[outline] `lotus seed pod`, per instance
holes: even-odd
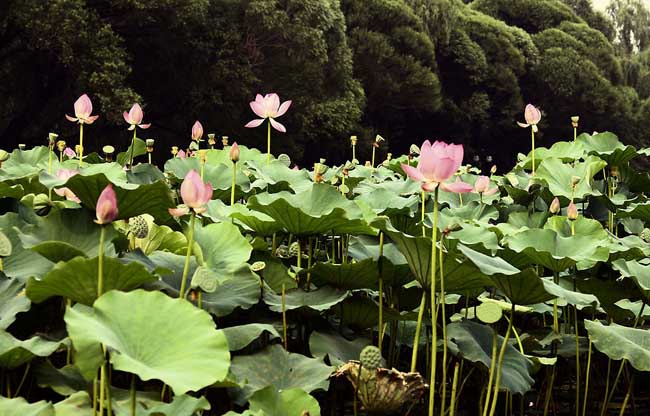
[[[212,148],[216,143],[215,134],[213,133],[209,133],[208,136],[208,143],[211,147]]]
[[[130,218],[129,223],[129,231],[137,238],[146,238],[148,234],[149,230],[148,225],[145,219],[141,216]]]
[[[257,272],[261,271],[266,267],[266,263],[262,261],[256,261],[250,267],[252,271]]]
[[[57,137],[58,139],[58,134],[54,133],[49,133],[48,136],[48,142],[50,149],[53,148],[56,142]]]
[[[650,242],[650,229],[648,228],[644,228],[641,232],[639,236],[642,239],[646,242]]]
[[[222,143],[224,147],[227,146],[228,146],[229,141],[229,137],[227,136],[222,136]]]
[[[66,146],[66,142],[62,140],[58,141],[57,140],[56,146],[57,144],[57,149],[61,152],[63,152],[65,150]]]
[[[18,144],[18,146],[19,150],[23,151],[26,150],[26,144]]]
[[[351,144],[354,146],[357,144],[357,137],[358,136],[354,135],[350,137]]]
[[[178,146],[172,146],[171,151],[171,153],[175,158],[178,153],[179,149],[178,150]]]
[[[367,346],[361,351],[360,356],[360,361],[362,366],[368,370],[373,371],[380,367],[382,358],[380,350],[375,346]]]

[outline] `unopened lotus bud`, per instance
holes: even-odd
[[[639,235],[640,238],[646,242],[650,242],[650,229],[648,228],[644,228]]]
[[[228,146],[229,141],[229,137],[227,136],[222,136],[222,145],[225,146],[223,147]]]
[[[171,151],[171,155],[172,153],[173,157],[177,157],[175,156],[177,155],[179,150],[177,146],[172,146]]]
[[[54,133],[49,133],[48,136],[48,145],[51,150],[54,146],[58,137],[58,134]]]
[[[148,153],[152,153],[154,149],[154,143],[155,143],[154,139],[147,139],[145,142],[146,145],[146,149]]]
[[[552,214],[557,214],[559,213],[561,208],[559,200],[556,196],[551,203],[549,207],[549,212]]]
[[[19,150],[24,151],[26,148],[26,144],[18,144],[18,146]]]
[[[240,151],[237,142],[234,142],[230,150],[230,155],[229,153],[230,158],[233,163],[237,163],[239,161],[240,157]]]
[[[350,137],[350,139],[352,146],[355,146],[357,143],[357,137],[358,136],[354,135]]]
[[[103,151],[105,156],[105,160],[108,162],[110,162],[114,159],[112,157],[115,150],[113,146],[109,145],[105,145],[107,146],[103,146],[102,151]]]
[[[572,116],[571,119],[572,127],[574,128],[578,128],[579,116]]]
[[[129,231],[137,238],[142,239],[147,237],[149,230],[148,224],[145,219],[141,216],[130,218],[129,223]]]
[[[495,165],[493,165],[490,170],[490,174],[494,175],[495,174],[497,170],[497,166]]]
[[[62,140],[60,140],[56,142],[57,148],[60,152],[63,152],[65,150],[66,146],[66,142]]]
[[[567,218],[572,221],[577,219],[578,217],[578,212],[577,207],[572,200],[567,208]]]
[[[373,371],[380,367],[382,358],[380,350],[375,346],[367,346],[361,351],[360,356],[360,362],[363,368],[368,370]]]
[[[577,176],[572,176],[571,179],[571,186],[574,187],[581,181],[581,178]]]
[[[209,133],[208,136],[208,143],[212,149],[215,144],[216,144],[215,134],[213,133]]]

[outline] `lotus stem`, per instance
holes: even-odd
[[[487,416],[490,403],[491,396],[492,390],[492,385],[494,377],[494,370],[496,365],[497,357],[498,336],[497,331],[493,328],[493,338],[491,360],[488,381],[486,388],[485,400],[484,405],[482,416]]]
[[[275,257],[276,256],[277,242],[276,237],[276,233],[273,233],[272,238],[272,251],[271,255]]]
[[[544,407],[544,411],[543,415],[546,416],[548,413],[548,409],[552,395],[553,388],[554,384],[555,374],[555,366],[553,366],[551,371],[551,375],[550,380],[547,386],[547,388]]]
[[[535,172],[535,133],[533,127],[531,127],[531,134],[532,160],[532,175],[534,178]]]
[[[576,306],[575,311],[575,339],[576,361],[576,381],[575,404],[575,412],[576,416],[579,416],[580,390],[580,377],[581,373],[580,362],[580,356],[579,335],[578,314],[578,310]],[[573,227],[573,221],[572,224]]]
[[[52,165],[53,159],[52,161],[53,149],[51,144],[47,146],[49,150],[48,153],[48,174],[52,175]],[[48,188],[48,199],[51,200],[52,196],[52,188]]]
[[[313,258],[312,251],[312,239],[310,236],[308,239],[308,252],[307,279],[306,290],[308,291],[310,290],[311,276],[311,270]]]
[[[435,390],[437,347],[437,315],[436,306],[437,306],[435,281],[437,253],[436,254],[437,242],[438,210],[438,193],[439,187],[436,187],[434,193],[433,222],[431,244],[431,277],[430,285],[431,307],[432,338],[431,353],[431,370],[429,396],[429,404],[428,415],[433,416],[435,403]]]
[[[384,290],[383,286],[382,265],[383,251],[384,239],[384,235],[381,230],[379,233],[379,256],[378,260],[379,282],[379,306],[378,329],[378,348],[381,354],[382,349],[383,333],[383,296]]]
[[[352,159],[353,161],[356,160],[356,145],[354,144],[352,144]]]
[[[79,162],[78,164],[79,168],[82,168],[83,152],[83,123],[80,123],[80,131],[79,136],[80,134],[79,151]]]
[[[515,327],[513,325],[512,331],[513,329],[513,335],[514,335],[518,345],[519,351],[520,349],[521,354],[524,354],[524,350],[523,345],[520,338],[518,333]],[[505,317],[508,322],[509,322],[509,318]]]
[[[152,162],[152,156],[150,152],[148,154],[148,162],[151,166]]]
[[[371,164],[371,168],[372,172],[374,172],[375,164],[375,160],[376,148],[373,144],[372,151]]]
[[[282,286],[281,301],[282,311],[283,333],[284,343],[284,347],[288,352],[287,326],[286,309],[286,292],[285,285],[283,282]]]
[[[136,143],[136,136],[137,132],[136,130],[136,126],[132,126],[134,127],[130,154],[129,161],[129,169],[132,169],[133,165],[134,155],[134,150]]]
[[[189,270],[191,256],[193,248],[194,238],[194,231],[195,219],[196,215],[194,211],[192,211],[190,221],[188,233],[188,244],[186,252],[186,256],[183,271],[179,296],[179,299],[184,299],[185,297],[186,282]]]
[[[606,379],[605,394],[604,393],[605,398],[609,397],[610,382],[611,368],[612,360],[608,356],[608,362]],[[601,416],[605,414],[604,413],[606,408],[606,403],[603,403],[603,405],[601,408],[601,413],[600,411]]]
[[[494,416],[496,409],[502,373],[502,369],[504,356],[508,345],[508,340],[513,327],[515,308],[514,302],[512,305],[509,324],[503,339],[502,344],[500,349],[496,372],[493,401],[492,402],[489,416]]]
[[[28,373],[30,369],[31,362],[28,362],[25,367],[25,369],[23,373],[23,375],[16,390],[14,394],[17,398],[18,397],[22,387],[27,377]]]
[[[267,164],[270,164],[271,156],[270,149],[271,151],[271,126],[270,117],[268,121],[267,140]]]
[[[416,323],[415,335],[413,343],[413,347],[411,363],[411,367],[410,372],[415,372],[416,371],[418,351],[419,349],[419,342],[424,312],[426,308],[426,297],[427,295],[426,290],[423,290],[421,301],[419,308],[417,324]]]
[[[633,390],[634,380],[633,373],[630,378],[630,382],[619,413],[619,416],[623,416],[625,413],[629,399]]]
[[[103,275],[103,265],[104,253],[105,231],[106,226],[102,225],[100,227],[100,236],[98,252],[98,272],[97,274],[98,278],[97,293],[97,297],[100,297],[103,293],[104,282]]]
[[[444,233],[441,233],[440,240],[439,260],[440,262],[439,266],[440,272],[440,303],[442,323],[443,339],[443,349],[442,372],[442,393],[441,416],[445,416],[446,393],[447,377],[447,356],[448,352],[447,339],[446,314],[446,304],[444,280],[443,258],[444,246]]]
[[[591,367],[592,349],[592,341],[590,337],[588,347],[587,365],[585,377],[585,382],[584,395],[582,409],[582,416],[586,416],[586,409],[589,390],[590,372]]]
[[[97,397],[98,389],[97,391],[98,384],[98,380],[96,376],[95,377],[93,380],[93,415],[96,416],[97,414]]]
[[[100,368],[100,376],[99,399],[99,416],[104,416],[104,407],[106,388],[106,370],[107,364],[105,361]]]
[[[130,387],[130,416],[136,416],[136,391],[135,387],[136,379],[136,375],[132,374],[131,382]]]
[[[449,416],[454,416],[455,414],[456,395],[458,378],[459,374],[459,365],[458,361],[455,365],[453,378],[451,395],[449,411]]]
[[[425,218],[426,202],[426,195],[425,191],[422,191],[421,194],[422,205],[421,214],[422,232],[422,236],[426,238],[426,228],[424,222]]]
[[[301,250],[302,252],[300,237],[298,237],[296,238],[297,250],[297,266],[298,272],[302,269],[302,265],[301,267],[302,261],[302,255]]]
[[[230,203],[231,207],[234,206],[235,200],[236,180],[236,162],[233,162],[232,178],[231,183],[231,188]]]

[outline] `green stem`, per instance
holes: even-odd
[[[83,123],[80,123],[80,133],[79,152],[79,163],[78,165],[80,169],[82,167],[83,153]]]
[[[590,337],[588,347],[587,365],[585,379],[584,395],[582,409],[582,416],[586,416],[586,409],[589,390],[590,372],[591,365],[592,349],[592,341]]]
[[[130,154],[129,161],[129,169],[131,169],[133,167],[134,151],[135,146],[136,142],[136,128],[134,125],[133,136],[132,141]]]
[[[97,297],[100,297],[103,293],[104,280],[103,277],[103,263],[104,253],[105,231],[106,226],[102,225],[100,227],[100,238],[98,252],[98,270],[97,274],[98,278],[97,293]]]
[[[107,365],[105,361],[100,368],[100,375],[99,398],[99,415],[102,416],[104,415],[104,407],[106,388],[105,383],[106,385],[106,367]]]
[[[286,307],[286,292],[285,285],[283,282],[282,287],[282,293],[281,297],[282,307],[282,312],[283,332],[284,346],[285,350],[288,350],[287,328]]]
[[[233,162],[233,167],[231,185],[231,194],[230,203],[231,207],[234,206],[235,200],[236,179],[236,162]]]
[[[31,362],[28,362],[26,365],[23,375],[16,390],[14,394],[17,398],[18,397],[22,387],[27,377],[28,373],[30,369]]]
[[[271,146],[271,126],[270,117],[268,121],[267,140],[267,164],[269,164],[270,163],[271,153],[270,154]]]
[[[489,416],[494,416],[496,409],[502,373],[502,369],[504,356],[508,345],[508,340],[513,327],[515,309],[515,305],[513,302],[510,314],[510,319],[508,327],[504,336],[499,354],[496,372],[493,400],[491,406],[490,412]]]
[[[619,416],[624,416],[627,405],[628,402],[632,392],[634,383],[633,384],[634,379],[632,374],[632,376],[626,394],[619,413]]]
[[[579,336],[578,315],[578,311],[575,307],[575,339],[576,361],[576,380],[575,403],[575,412],[576,416],[579,416],[580,392],[580,377],[581,373],[580,364],[580,355]]]
[[[426,202],[426,195],[425,191],[422,191],[421,194],[422,205],[421,212],[422,233],[423,238],[424,237],[426,236],[426,230],[424,222],[425,218]]]
[[[531,136],[532,156],[532,176],[536,175],[535,174],[535,135],[534,130],[531,126]]]
[[[148,154],[148,162],[151,166],[152,162],[152,155],[150,151]]]
[[[308,270],[307,275],[307,279],[306,290],[308,291],[310,290],[311,276],[311,270],[313,258],[312,255],[312,239],[310,236],[308,239],[308,263],[307,268]]]
[[[418,351],[419,349],[419,342],[424,312],[426,308],[426,297],[427,293],[426,290],[423,290],[421,301],[418,314],[418,318],[415,331],[415,335],[413,343],[413,349],[412,354],[411,367],[410,372],[415,372],[416,371]]]
[[[443,337],[443,349],[442,372],[442,393],[441,416],[445,416],[445,411],[447,376],[447,356],[448,352],[447,341],[446,314],[445,308],[446,304],[444,278],[443,260],[444,244],[444,235],[442,232],[440,238],[439,263],[440,261],[439,267],[440,271],[439,276],[440,280],[441,306],[441,313]]]
[[[189,270],[191,256],[193,247],[194,233],[194,227],[196,214],[192,210],[191,217],[189,226],[188,237],[188,243],[182,277],[181,282],[181,286],[179,296],[180,299],[184,299],[185,295],[186,283],[187,277]]]
[[[131,382],[130,387],[130,416],[136,416],[136,391],[135,387],[136,381],[136,375],[132,374]]]
[[[352,147],[352,160],[354,161],[356,158],[356,145],[353,144]]]
[[[96,416],[97,414],[97,392],[98,394],[97,387],[98,381],[96,375],[93,380],[93,415]]]
[[[52,161],[53,163],[52,157],[53,153],[53,149],[51,145],[49,145],[48,150],[49,148],[48,155],[48,174],[52,175]],[[48,199],[51,200],[52,196],[52,188],[48,188]]]
[[[438,209],[438,193],[439,187],[436,187],[434,193],[433,222],[431,244],[431,274],[430,285],[431,307],[431,318],[433,337],[432,335],[431,356],[431,369],[430,382],[428,415],[433,416],[435,404],[435,391],[437,346],[437,316],[436,307],[437,305],[435,280],[437,253],[436,254],[437,243]]]
[[[383,334],[383,294],[384,290],[383,286],[382,265],[383,251],[384,239],[384,235],[382,231],[380,231],[379,236],[379,256],[378,260],[379,280],[379,306],[378,329],[378,348],[381,352],[382,348]]]
[[[455,411],[456,395],[458,379],[459,371],[459,364],[458,361],[455,365],[453,378],[451,395],[449,411],[449,416],[453,416],[455,415]]]
[[[608,362],[606,380],[605,392],[604,396],[605,398],[609,397],[610,382],[611,370],[611,366],[612,362],[611,358],[608,357]],[[600,413],[603,416],[605,412],[606,406],[604,402]]]
[[[374,172],[375,161],[375,157],[376,149],[373,144],[372,153],[372,158],[371,164],[372,172]]]
[[[486,389],[486,394],[482,416],[487,416],[492,392],[492,385],[494,377],[494,370],[496,365],[497,357],[498,335],[496,330],[493,330],[493,338],[491,360],[489,372],[488,383]]]

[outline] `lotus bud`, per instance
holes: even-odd
[[[493,175],[495,174],[497,170],[497,166],[495,165],[493,165],[490,170],[490,174]]]
[[[222,136],[222,144],[224,147],[228,146],[229,141],[229,137],[227,136]]]
[[[355,146],[357,143],[357,137],[358,136],[354,135],[350,137],[350,139],[352,146]]]
[[[571,119],[572,127],[574,128],[578,128],[579,116],[572,116]]]
[[[572,221],[577,219],[578,217],[578,213],[577,206],[571,201],[567,209],[567,215],[568,219]]]
[[[96,208],[96,223],[102,225],[111,223],[118,217],[118,210],[116,194],[110,183],[104,188],[97,201]]]
[[[554,215],[559,213],[561,208],[559,200],[557,197],[555,197],[549,207],[549,212]]]
[[[48,136],[48,145],[51,151],[53,149],[56,143],[56,139],[58,138],[58,134],[54,133],[49,133]]]
[[[571,179],[571,186],[574,187],[581,181],[581,178],[577,176],[572,176]]]
[[[62,140],[60,140],[56,142],[57,148],[60,152],[63,152],[65,150],[66,146],[66,142]]]
[[[216,144],[215,134],[213,133],[209,133],[208,136],[208,143],[211,148]]]
[[[178,147],[176,146],[172,146],[171,151],[171,155],[172,153],[173,157],[176,157],[178,153]]]
[[[233,163],[237,163],[239,161],[240,157],[240,151],[237,142],[234,142],[230,150],[230,159]]]
[[[18,146],[19,150],[23,151],[26,150],[26,144],[18,144]]]
[[[360,362],[363,367],[364,368],[370,371],[374,371],[381,366],[381,359],[382,361],[381,351],[375,346],[370,345],[365,347],[360,354]]]
[[[197,142],[201,141],[201,139],[203,135],[203,127],[201,123],[197,120],[194,124],[191,131],[191,137],[193,141]]]
[[[148,139],[145,141],[146,145],[146,149],[148,153],[152,153],[154,149],[154,143],[155,143],[154,139]]]
[[[113,159],[113,157],[112,157],[115,150],[114,147],[110,145],[105,145],[107,146],[103,146],[102,151],[103,151],[105,156],[105,160],[110,163]]]

